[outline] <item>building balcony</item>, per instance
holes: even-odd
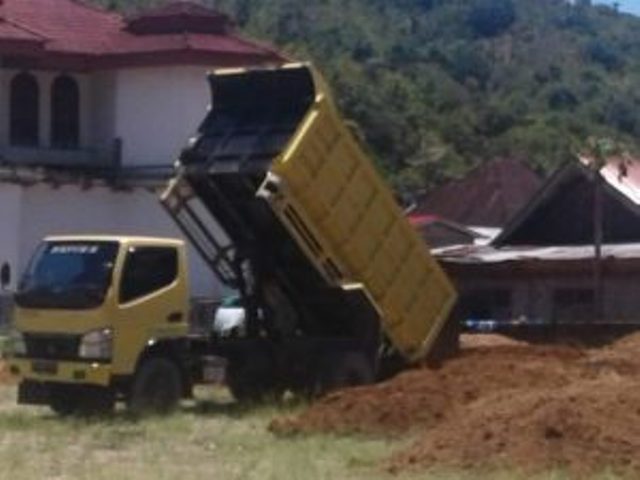
[[[78,169],[76,168],[101,169],[119,168],[121,161],[121,142],[117,139],[108,144],[89,148],[60,149],[49,147],[0,145],[0,164],[8,164],[16,166],[45,167]]]

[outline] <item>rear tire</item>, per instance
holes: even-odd
[[[374,383],[375,379],[374,367],[369,359],[364,353],[358,352],[346,352],[327,355],[322,364],[320,374],[319,393],[324,394],[332,391],[350,387],[365,385]]]
[[[139,368],[135,375],[129,398],[128,407],[133,414],[149,414],[168,413],[177,407],[182,396],[182,380],[180,371],[174,362],[165,358],[153,357],[146,360]]]
[[[272,372],[267,369],[262,370],[258,369],[256,370],[248,368],[246,367],[240,369],[230,368],[227,380],[227,385],[234,398],[240,403],[259,403],[271,400],[276,401],[282,398],[283,393],[283,389],[278,386]]]

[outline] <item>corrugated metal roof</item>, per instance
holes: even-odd
[[[498,246],[515,245],[536,245],[589,244],[594,240],[593,228],[594,220],[595,182],[596,177],[590,165],[593,161],[587,158],[582,158],[574,163],[567,164],[556,171],[538,192],[505,227],[502,233],[495,239],[494,244]],[[601,200],[603,207],[603,227],[604,243],[627,243],[640,241],[640,161],[624,157],[615,157],[608,160],[600,170],[604,188]]]
[[[640,206],[640,160],[621,157],[615,157],[608,160],[607,163],[599,170],[602,176],[607,183],[635,204]],[[583,159],[583,162],[588,162],[588,160]]]
[[[570,246],[534,247],[506,247],[498,248],[490,246],[468,245],[458,245],[460,246],[446,247],[432,250],[433,254],[441,261],[448,263],[469,264],[493,264],[511,262],[542,261],[556,262],[561,261],[570,261],[591,260],[595,258],[595,250],[593,245]],[[602,246],[602,259],[640,259],[640,243],[607,245]]]
[[[479,226],[501,227],[526,204],[538,190],[542,182],[539,176],[523,162],[512,159],[499,159],[480,165],[463,178],[440,187],[427,194],[413,214],[434,215],[466,225]]]

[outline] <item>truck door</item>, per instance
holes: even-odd
[[[139,355],[149,343],[159,339],[183,336],[187,333],[186,277],[178,249],[170,246],[129,246],[122,266],[118,291],[118,306],[114,326],[115,330],[114,341],[114,374],[129,374],[133,373]]]

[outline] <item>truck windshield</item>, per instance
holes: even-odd
[[[109,285],[118,248],[118,242],[74,242],[45,242],[36,252],[20,284],[16,300],[18,305],[25,308],[54,308],[87,309],[98,307],[103,303]]]

